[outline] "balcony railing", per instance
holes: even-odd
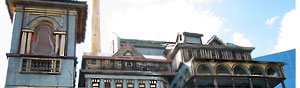
[[[85,67],[86,65],[85,69],[100,70],[119,70],[136,71],[146,71],[163,72],[170,72],[170,63],[162,62],[157,62],[135,61],[123,60],[119,60],[101,59],[88,59],[87,61],[86,59]]]

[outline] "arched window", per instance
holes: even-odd
[[[197,73],[200,74],[212,75],[213,74],[213,70],[209,65],[205,64],[200,64],[202,65],[199,65],[197,69]]]
[[[230,75],[231,73],[231,71],[229,67],[223,64],[219,65],[216,67],[216,74],[219,75]]]
[[[36,55],[48,55],[52,56],[55,55],[55,36],[53,34],[54,29],[52,24],[46,21],[42,21],[35,27],[33,37],[32,35],[31,45],[32,49],[31,47],[31,54]]]
[[[273,67],[271,67],[267,68],[266,72],[267,70],[267,75],[270,76],[274,76],[279,77],[279,73],[278,72],[279,70]]]
[[[243,76],[248,75],[248,71],[247,70],[244,66],[240,65],[236,65],[234,68],[234,75],[245,75]]]
[[[132,52],[128,51],[126,51],[123,55],[123,56],[128,57],[133,57],[133,56]]]
[[[254,66],[250,68],[251,75],[262,76],[264,73],[261,67],[257,66]]]

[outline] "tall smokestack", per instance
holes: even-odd
[[[93,0],[92,13],[92,46],[91,48],[93,49],[91,49],[93,53],[99,53],[101,52],[100,43],[100,15],[99,10],[100,12],[99,5],[99,0]]]

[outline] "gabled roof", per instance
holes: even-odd
[[[144,59],[146,58],[131,45],[130,46],[130,42],[129,44],[128,42],[124,44],[113,56],[114,57],[126,57],[139,58]]]
[[[120,41],[120,45],[122,45],[128,42],[133,46],[136,47],[143,47],[156,48],[160,48],[165,49],[165,47],[169,44],[177,44],[174,42],[160,41],[149,40],[145,40],[131,39],[125,39],[121,38]]]
[[[222,40],[221,40],[215,35],[212,37],[211,38],[207,43],[209,45],[216,45],[214,44],[219,45],[225,45]]]

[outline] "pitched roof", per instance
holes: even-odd
[[[163,48],[163,49],[169,44],[177,44],[174,42],[160,41],[146,40],[131,39],[120,39],[120,44],[122,45],[128,42],[133,46],[136,47],[146,47],[159,48]]]
[[[212,39],[208,39],[210,40],[206,43],[209,45],[215,45],[213,44],[221,45],[225,45],[222,40],[221,40],[215,35],[210,38]]]
[[[114,57],[126,57],[139,58],[144,59],[146,58],[131,45],[130,46],[130,42],[129,44],[128,42],[124,44],[113,56]]]

